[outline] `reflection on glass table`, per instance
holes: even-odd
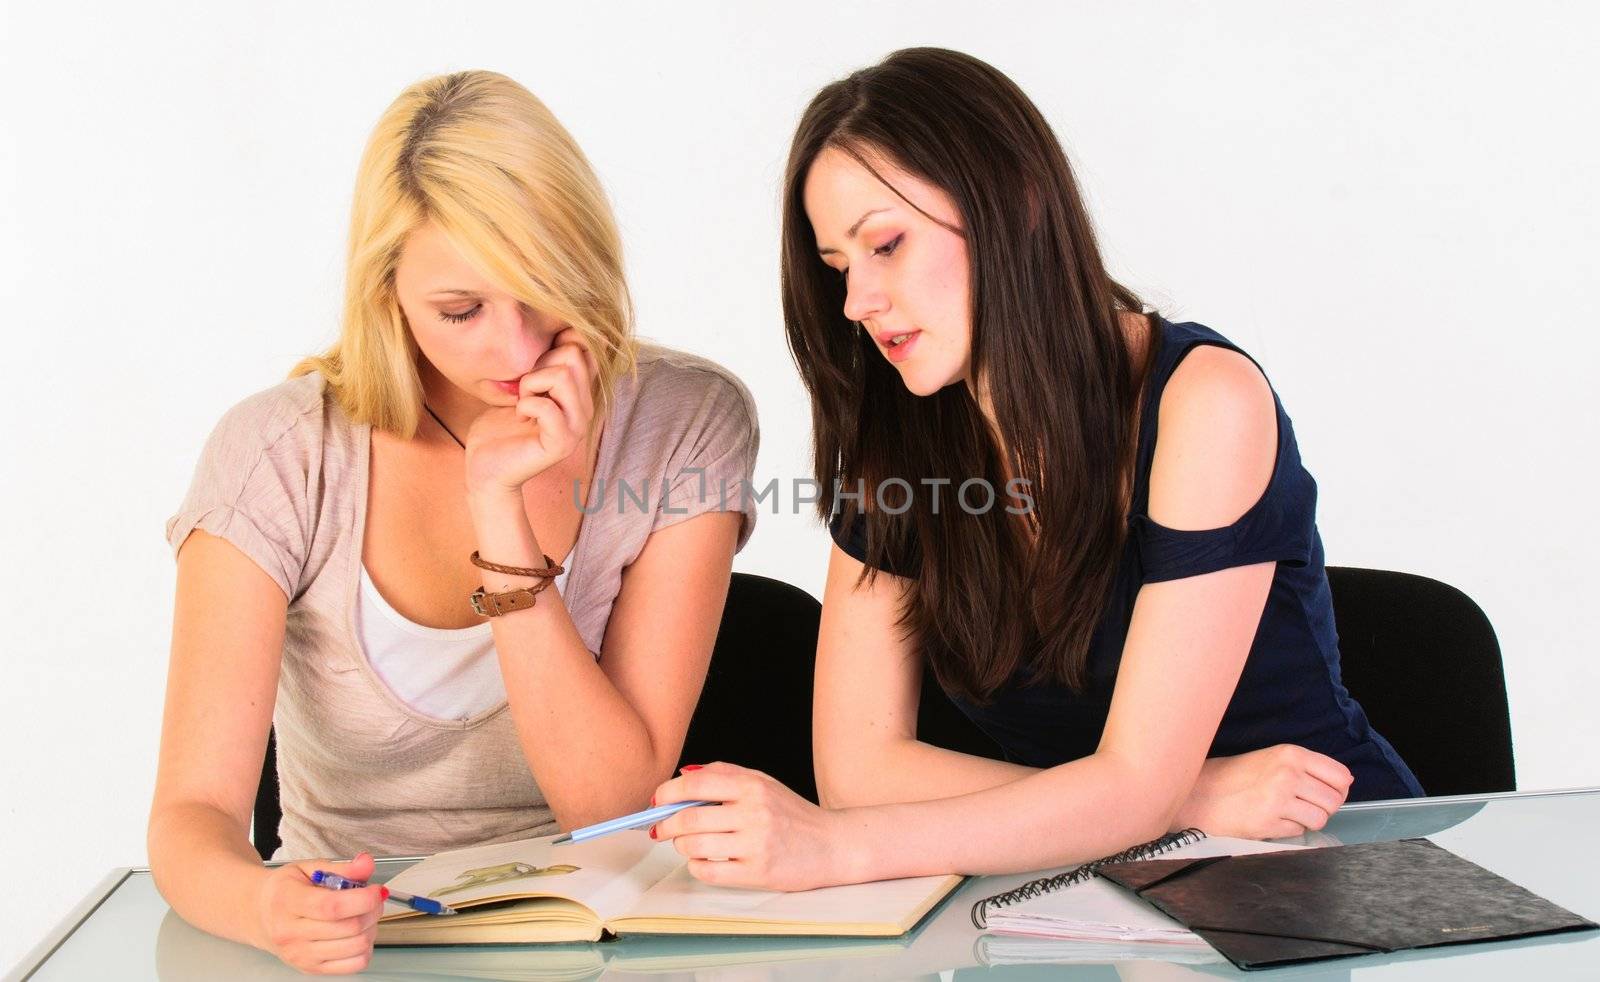
[[[968,913],[973,901],[1032,879],[1031,875],[971,879],[908,935],[897,939],[626,938],[601,944],[501,947],[379,948],[365,977],[402,980],[490,979],[643,979],[748,980],[1070,978],[1133,980],[1231,978],[1388,979],[1600,978],[1600,932],[1368,956],[1244,974],[1210,953],[1141,957],[1147,952],[984,934],[973,927]],[[1341,809],[1325,830],[1300,840],[1309,845],[1333,845],[1423,836],[1581,915],[1600,918],[1600,864],[1587,843],[1600,823],[1600,789],[1354,805]],[[82,916],[75,917],[19,967],[23,976],[39,979],[126,978],[255,980],[302,977],[263,952],[205,935],[172,913],[156,891],[148,870],[119,871],[85,902]],[[383,861],[375,880],[385,880],[407,865],[407,861]]]

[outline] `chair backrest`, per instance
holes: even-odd
[[[262,860],[268,860],[280,845],[279,826],[282,817],[276,763],[275,731],[269,728],[263,766],[258,785],[253,812],[252,831],[252,841]]]
[[[812,761],[811,722],[815,654],[820,620],[820,603],[806,591],[785,582],[753,574],[734,572],[704,688],[685,738],[680,764],[724,761],[762,770],[814,802],[817,797]]]
[[[1510,791],[1516,788],[1508,704],[1500,650],[1493,627],[1479,606],[1456,587],[1422,576],[1393,571],[1331,566],[1327,570],[1338,634],[1344,685],[1364,708],[1373,728],[1389,740],[1430,796]]]

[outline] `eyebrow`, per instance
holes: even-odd
[[[866,211],[847,231],[847,238],[852,239],[856,236],[860,228],[870,216],[891,210],[887,208],[879,208]],[[830,248],[821,248],[817,253],[822,256],[838,254],[838,250]]]
[[[478,296],[478,292],[459,289],[448,289],[444,290],[438,290],[430,292],[429,296],[452,295],[466,297],[474,297]]]

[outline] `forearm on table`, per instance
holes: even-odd
[[[568,830],[645,807],[652,791],[672,773],[676,751],[658,747],[643,719],[607,676],[583,640],[554,584],[541,591],[534,607],[491,619],[498,656],[519,741],[535,780],[560,825]],[[514,506],[501,499],[475,503],[474,516],[482,556],[502,565],[539,567],[545,564],[518,498]],[[535,586],[538,579],[485,571],[484,589],[497,592]]]
[[[1099,753],[987,789],[946,799],[847,808],[836,813],[839,823],[838,856],[842,880],[858,881],[952,872],[978,875],[1023,872],[1085,861],[1160,836],[1167,828],[1180,800],[1159,779],[1110,754]]]
[[[153,814],[147,841],[152,874],[160,893],[183,919],[205,932],[258,947],[265,947],[259,907],[260,889],[269,873],[235,819],[214,806],[196,802],[166,804]]]
[[[817,785],[824,807],[844,808],[955,797],[989,789],[1038,773],[1037,768],[961,753],[914,739],[886,738],[865,749],[856,744],[830,752],[819,745],[816,755]]]

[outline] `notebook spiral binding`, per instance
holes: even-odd
[[[1187,828],[1135,846],[1121,852],[1087,862],[1068,872],[1030,881],[1010,891],[985,898],[976,902],[971,909],[971,919],[976,928],[983,930],[987,928],[987,916],[990,911],[1009,906],[1086,881],[1094,876],[1100,867],[1111,864],[1151,859],[1178,848],[1192,844],[1206,838],[1206,833],[1197,828]]]

